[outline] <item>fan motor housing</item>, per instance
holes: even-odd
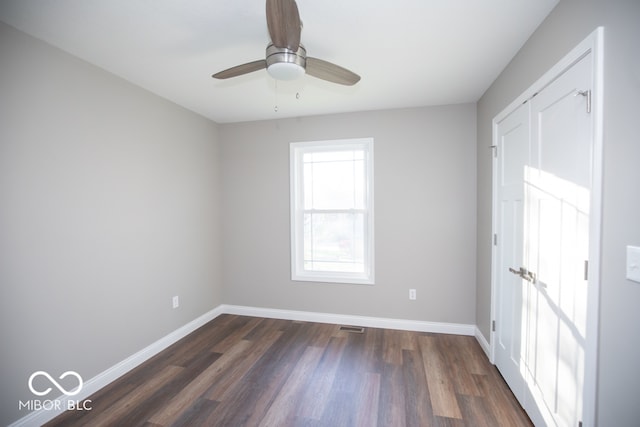
[[[300,44],[298,50],[294,51],[290,49],[277,47],[271,43],[266,47],[266,59],[267,71],[275,78],[281,80],[295,80],[305,73],[306,63],[306,50],[302,44]]]

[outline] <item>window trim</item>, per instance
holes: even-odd
[[[374,235],[374,142],[373,138],[358,138],[334,140],[299,142],[290,143],[290,209],[291,257],[291,281],[305,281],[352,284],[362,284],[373,285],[375,268]],[[334,272],[328,271],[309,271],[304,269],[304,246],[303,217],[305,209],[302,205],[304,186],[302,182],[302,157],[305,153],[325,151],[350,150],[354,148],[362,148],[365,153],[365,208],[348,210],[342,209],[329,210],[337,213],[345,211],[349,212],[364,211],[365,225],[365,252],[364,259],[365,273]]]

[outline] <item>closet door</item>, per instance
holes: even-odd
[[[527,269],[535,274],[529,308],[529,319],[527,368],[530,376],[529,385],[536,404],[545,416],[547,425],[577,426],[581,418],[587,312],[587,278],[589,250],[591,167],[592,159],[592,127],[590,110],[591,82],[591,53],[580,60],[531,100],[531,158],[525,174],[525,193],[528,222],[524,237],[527,245],[528,257]]]
[[[498,236],[500,243],[497,248],[497,294],[495,363],[520,403],[524,406],[526,341],[527,335],[525,302],[528,292],[527,288],[528,282],[522,277],[520,268],[525,265],[524,231],[525,227],[525,207],[524,188],[525,172],[529,160],[530,140],[529,113],[529,104],[523,104],[497,125],[497,212]]]
[[[556,77],[542,90],[497,123],[495,131],[497,149],[495,198],[496,261],[494,265],[496,317],[494,360],[508,384],[536,426],[578,426],[582,418],[587,324],[588,271],[593,152],[593,119],[591,115],[592,54],[588,53]]]

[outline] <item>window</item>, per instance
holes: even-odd
[[[291,200],[292,280],[370,284],[374,284],[373,187],[373,138],[361,139],[292,143],[290,148],[291,174]]]

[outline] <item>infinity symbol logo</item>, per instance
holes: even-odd
[[[50,374],[44,371],[37,371],[32,374],[29,379],[28,384],[30,391],[34,394],[38,396],[43,396],[51,392],[52,388],[50,387],[43,391],[38,391],[34,389],[33,385],[33,381],[36,377],[41,375],[45,377],[57,388],[64,394],[68,396],[73,396],[77,394],[81,391],[83,385],[83,381],[81,376],[77,372],[73,371],[68,371],[62,374],[59,378],[61,380],[70,375],[78,379],[79,386],[74,391],[68,391],[63,388]]]

